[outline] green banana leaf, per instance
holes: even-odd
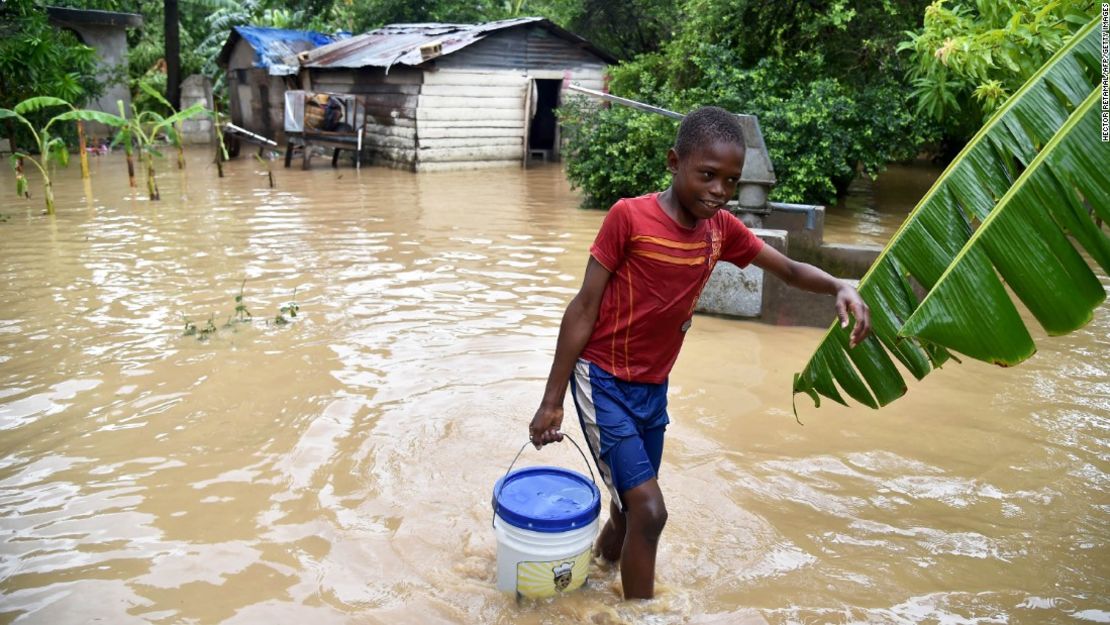
[[[1031,342],[1020,319],[997,320],[1010,311],[996,313],[995,305],[1002,300],[1017,315],[1000,283],[993,293],[975,291],[977,306],[971,303],[969,290],[982,288],[964,281],[970,270],[947,271],[957,256],[982,266],[983,249],[1002,249],[1012,259],[1034,262],[1029,239],[997,235],[1029,211],[1013,210],[1015,217],[990,219],[997,205],[1036,206],[1042,223],[1046,218],[1091,251],[1105,245],[1105,237],[1077,207],[1076,189],[1103,214],[1106,210],[1106,190],[1110,185],[1110,174],[1097,158],[1075,149],[1077,142],[1089,148],[1100,139],[1072,114],[1083,107],[1100,82],[1099,30],[1097,18],[1084,27],[1000,108],[953,161],[905,221],[861,281],[858,290],[872,312],[872,336],[849,351],[847,331],[834,322],[803,371],[794,377],[794,393],[808,393],[819,407],[821,395],[846,405],[841,389],[857,402],[876,408],[903,396],[907,388],[895,360],[919,380],[952,357],[946,346],[984,360],[1009,364],[1029,355]],[[1088,286],[1075,286],[1055,300],[1056,307],[1087,308],[1087,312],[1068,312],[1070,322],[1042,321],[1051,332],[1066,331],[1093,309]],[[934,316],[918,315],[913,327],[927,332],[918,338],[903,327],[919,308],[918,292],[931,293],[944,275],[946,295],[935,295],[929,305]],[[971,347],[974,333],[995,322],[997,338],[988,346]],[[1051,176],[1057,185],[1057,194],[1040,195],[1048,183],[1027,183],[1036,176]],[[1018,297],[1034,299],[1041,297],[1032,286]],[[1070,258],[1065,276],[1080,275]],[[1057,134],[1074,121],[1064,135],[1079,133],[1074,140]],[[1028,225],[1024,231],[1042,235],[1038,225]],[[963,252],[974,236],[978,242],[973,251]],[[981,233],[988,220],[1001,224]],[[1073,290],[1087,294],[1073,303]],[[1056,241],[1052,250],[1066,257]],[[959,311],[963,317],[942,319]],[[965,304],[941,302],[952,298]],[[1071,156],[1053,156],[1059,150]],[[961,341],[952,339],[962,331]]]
[[[117,128],[125,125],[127,120],[119,116],[113,114],[92,110],[76,109],[60,114],[50,120],[50,125],[56,122],[71,121],[88,121],[97,122],[108,126]]]
[[[13,107],[14,112],[22,115],[51,107],[62,106],[73,108],[71,104],[65,100],[59,98],[48,96],[38,96],[23,100]]]
[[[1074,239],[1106,272],[1110,273],[1110,237],[1091,220],[1087,201],[1104,217],[1110,210],[1110,178],[1105,171],[1110,163],[1110,143],[1100,141],[1100,88],[1096,87],[1003,197],[901,329],[900,336],[913,336],[943,345],[977,359],[1007,366],[1017,364],[1034,354],[1035,347],[1019,313],[1003,288],[1000,276],[1051,336],[1075,331],[1091,320],[1095,308],[1107,297],[1103,285],[1068,238]]]

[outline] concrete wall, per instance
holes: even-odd
[[[213,104],[211,81],[207,77],[200,75],[191,75],[181,84],[181,111],[197,103],[203,104],[207,109],[212,110]],[[210,116],[196,116],[181,122],[182,139],[185,144],[206,144],[215,141],[213,120]]]
[[[812,293],[789,286],[774,276],[765,276],[763,271],[753,265],[742,270],[729,263],[722,262],[717,265],[698,302],[696,311],[745,318],[757,318],[764,322],[779,325],[796,325],[826,327],[835,319],[835,299],[830,296]],[[792,258],[818,266],[834,276],[854,283],[865,274],[883,248],[876,246],[820,243],[820,230],[816,234],[816,240],[805,226],[804,214],[777,214],[773,212],[754,221],[777,223],[790,226],[799,230],[752,228],[753,232],[768,245]]]

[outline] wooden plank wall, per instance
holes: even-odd
[[[518,165],[522,156],[522,138],[524,134],[524,95],[529,80],[520,72],[504,71],[426,71],[417,106],[417,171],[424,171]]]
[[[570,72],[572,81],[592,89],[602,89],[605,63],[591,53],[539,27],[523,27],[493,33],[483,40],[435,62],[435,67],[426,72],[418,103],[417,120],[417,170],[422,171],[520,165],[524,156],[525,125],[531,121],[525,117],[525,92],[531,79],[562,79],[565,72]]]
[[[525,118],[525,91],[531,79],[560,79],[569,70],[572,81],[590,89],[602,89],[606,64],[592,54],[539,28],[508,29],[437,61],[428,70],[395,66],[386,75],[382,68],[311,70],[304,87],[315,92],[333,92],[372,96],[367,112],[370,117],[363,143],[373,163],[421,171],[476,168],[520,165],[524,156]]]

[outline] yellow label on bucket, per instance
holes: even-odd
[[[517,591],[520,595],[530,598],[546,598],[558,593],[571,591],[580,587],[586,580],[590,558],[590,549],[588,548],[576,556],[545,562],[527,561],[517,563]]]

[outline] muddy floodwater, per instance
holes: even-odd
[[[43,216],[38,180],[32,177],[33,202],[17,199],[9,171],[0,180],[0,623],[612,624],[857,623],[1017,624],[1110,622],[1110,308],[1104,305],[1085,329],[1065,337],[1038,340],[1039,354],[1009,371],[969,361],[945,366],[883,411],[798,402],[800,426],[791,412],[790,382],[820,340],[823,331],[698,316],[671,379],[671,417],[660,480],[671,515],[660,546],[657,600],[622,603],[617,572],[595,564],[585,589],[552,601],[519,602],[494,590],[496,541],[491,526],[490,491],[521,445],[541,394],[563,308],[579,284],[602,212],[582,210],[558,167],[415,175],[381,168],[331,168],[320,158],[308,172],[276,166],[273,190],[260,163],[240,157],[220,180],[206,153],[194,152],[184,174],[162,163],[160,203],[129,192],[121,155],[93,159],[92,197],[87,199],[76,164],[58,174],[56,218]],[[581,467],[572,446],[525,451],[522,463]],[[222,328],[235,313],[240,286],[253,322]],[[202,333],[210,318],[217,331],[206,341],[182,334],[187,319]],[[831,236],[852,242],[853,220],[836,218]],[[300,313],[286,326],[274,322],[282,306],[295,299]]]

